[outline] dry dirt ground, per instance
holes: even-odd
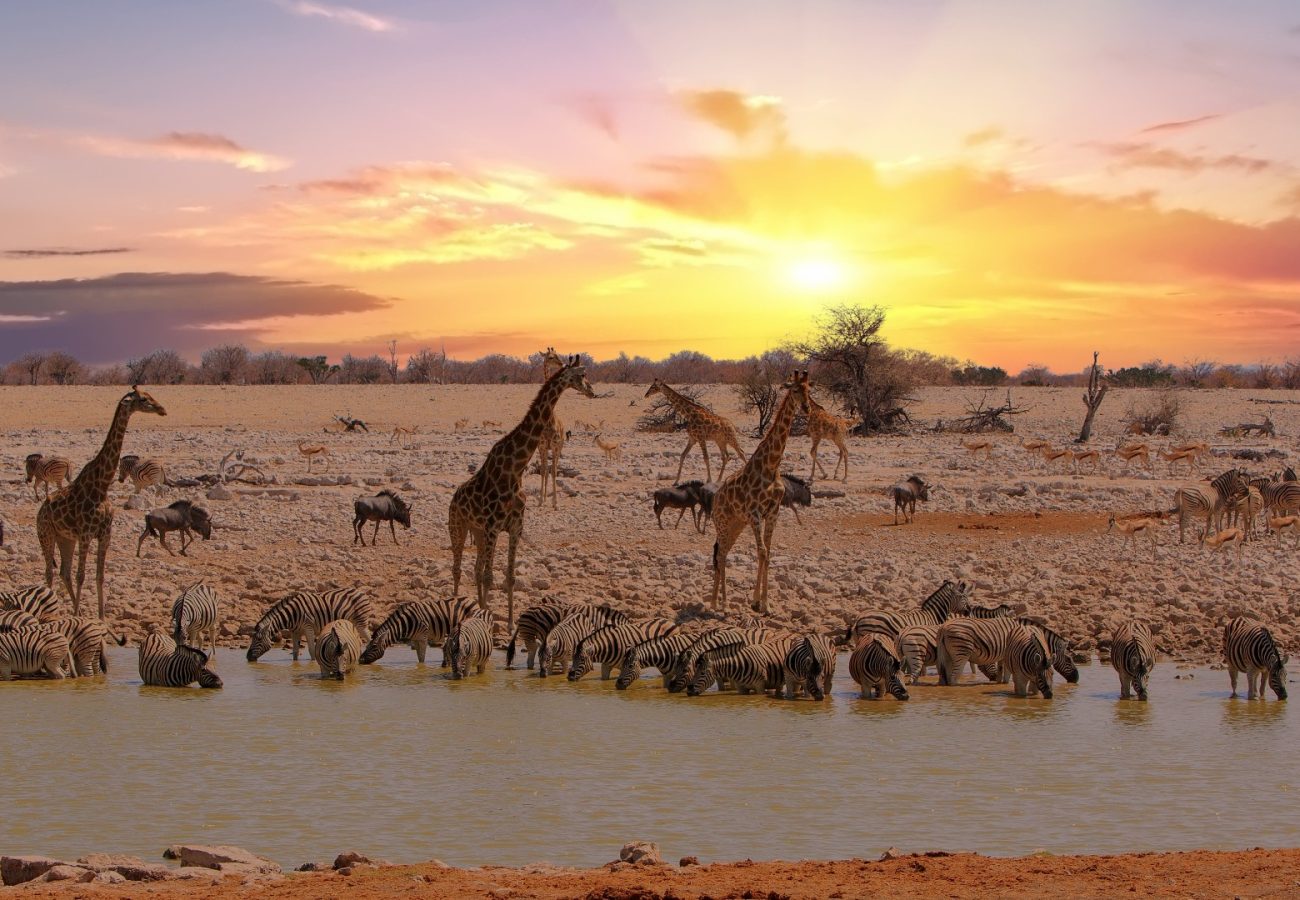
[[[1024,436],[1065,444],[1076,434],[1083,410],[1078,389],[1014,389],[1015,402],[1028,407],[1013,436],[997,436],[992,458],[972,458],[953,434],[926,432],[870,439],[852,438],[849,482],[817,482],[845,496],[815,500],[800,525],[785,511],[776,532],[770,587],[772,617],[779,625],[833,631],[865,608],[911,608],[947,577],[968,580],[979,603],[1009,602],[1046,620],[1088,652],[1121,615],[1148,620],[1162,652],[1197,662],[1218,658],[1221,624],[1246,611],[1267,621],[1284,647],[1297,647],[1297,553],[1292,539],[1265,538],[1246,547],[1239,566],[1232,553],[1213,553],[1165,525],[1154,557],[1148,545],[1126,548],[1106,527],[1108,514],[1167,508],[1183,473],[1122,471],[1113,456],[1097,474],[1047,468],[1017,445]],[[203,578],[216,586],[224,605],[223,640],[238,646],[237,628],[254,621],[272,601],[295,589],[354,585],[371,593],[381,613],[400,601],[451,594],[451,562],[446,522],[450,494],[527,407],[537,387],[495,386],[150,387],[169,412],[165,418],[139,414],[130,424],[124,451],[161,459],[172,478],[215,472],[222,454],[237,447],[274,479],[280,496],[235,484],[231,499],[205,499],[205,489],[160,488],[149,493],[148,507],[195,497],[211,510],[216,525],[212,541],[193,545],[189,558],[169,556],[152,540],[135,556],[144,511],[125,508],[130,486],[114,484],[112,500],[119,507],[109,562],[109,618],[134,642],[164,621],[180,589]],[[646,615],[671,615],[708,598],[712,536],[694,534],[688,517],[679,529],[655,527],[650,494],[673,477],[686,435],[636,433],[633,424],[646,405],[643,385],[596,386],[603,399],[565,395],[558,412],[573,432],[563,462],[577,473],[561,479],[558,509],[537,506],[538,476],[526,478],[530,501],[519,559],[515,613],[546,595],[613,604]],[[34,450],[68,456],[77,468],[99,449],[121,388],[0,388],[0,513],[7,527],[0,589],[39,582],[44,572],[33,528],[37,504],[22,477],[23,457]],[[1243,447],[1276,448],[1294,465],[1300,428],[1300,392],[1220,390],[1184,392],[1180,437],[1209,440],[1221,453],[1195,478],[1230,467],[1229,451]],[[394,547],[385,527],[376,547],[352,546],[351,501],[384,486],[414,503],[414,525]],[[939,487],[912,524],[895,526],[885,487],[916,472]],[[922,389],[911,416],[919,425],[954,418],[983,392],[967,388]],[[1093,445],[1111,448],[1121,441],[1123,413],[1150,394],[1116,390],[1098,415]],[[753,590],[753,543],[746,535],[729,558],[730,591],[736,611]],[[331,457],[324,474],[345,484],[300,484],[307,466],[294,445],[300,440],[326,443]],[[715,385],[704,399],[739,423],[747,451],[755,446],[752,416],[740,414],[731,389]],[[1215,437],[1223,424],[1258,420],[1268,414],[1280,436],[1267,441]],[[807,476],[809,440],[793,436],[786,451],[787,468]],[[331,416],[347,412],[369,422],[372,433],[340,433]],[[607,461],[594,443],[595,432],[621,443],[621,461]],[[410,447],[389,442],[394,424],[420,428]],[[704,477],[703,459],[693,450],[681,478]],[[501,541],[494,608],[504,618]],[[1277,472],[1284,461],[1270,459],[1251,470]],[[822,447],[827,468],[834,464],[834,448]]]
[[[220,886],[170,883],[105,886],[82,884],[34,884],[9,890],[24,898],[253,896],[263,898],[384,897],[461,898],[587,898],[591,900],[667,900],[671,898],[907,898],[923,896],[962,898],[1012,897],[1039,898],[1081,898],[1131,896],[1193,898],[1300,897],[1300,849],[1099,856],[1042,856],[1008,859],[963,855],[943,856],[915,855],[884,861],[724,863],[688,868],[558,869],[551,867],[452,869],[435,863],[377,868],[355,867],[346,875],[333,872],[303,874],[260,885],[231,877]]]

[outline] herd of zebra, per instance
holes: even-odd
[[[909,612],[869,611],[858,616],[841,634],[791,633],[752,623],[727,624],[707,619],[682,622],[659,618],[632,621],[627,613],[609,607],[550,599],[523,611],[506,647],[506,664],[513,668],[520,644],[541,679],[566,672],[569,681],[578,681],[599,666],[602,680],[618,672],[614,687],[625,691],[649,669],[657,670],[665,690],[697,696],[713,687],[794,700],[801,694],[820,702],[830,693],[839,646],[850,647],[849,672],[864,699],[910,699],[903,677],[914,687],[933,665],[941,685],[957,684],[968,666],[993,682],[1010,683],[1016,696],[1052,698],[1054,671],[1071,684],[1079,680],[1069,640],[1036,618],[1017,616],[1008,604],[985,608],[970,602],[970,587],[950,579]],[[442,664],[456,680],[487,670],[494,648],[493,618],[474,600],[459,598],[402,602],[371,631],[373,612],[369,598],[353,588],[298,592],[275,603],[246,633],[251,638],[245,658],[253,663],[284,638],[297,661],[304,642],[324,678],[343,679],[359,665],[375,663],[393,644],[409,644],[423,665],[429,644],[442,645]],[[61,616],[53,593],[42,586],[0,595],[0,675],[98,675],[107,672],[106,645],[113,637],[100,620]],[[147,686],[221,688],[206,646],[215,653],[219,611],[217,593],[201,582],[184,590],[172,606],[171,635],[155,630],[139,647],[139,672]],[[1264,697],[1265,685],[1285,701],[1286,661],[1264,624],[1241,616],[1225,627],[1223,650],[1235,697],[1239,673],[1246,673],[1248,698]],[[1141,621],[1125,620],[1115,627],[1109,647],[1110,661],[1120,679],[1120,698],[1146,700],[1157,653],[1150,629]]]

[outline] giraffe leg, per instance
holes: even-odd
[[[479,601],[481,609],[488,610],[488,598],[493,585],[493,570],[495,550],[499,532],[493,528],[484,535],[481,550],[476,561],[476,574],[479,580]]]
[[[760,612],[764,611],[763,595],[768,557],[767,545],[766,545],[762,519],[756,515],[750,520],[750,526],[754,536],[756,547],[756,572],[753,599],[750,608]]]
[[[56,537],[59,554],[59,561],[60,579],[73,605],[73,616],[79,615],[80,596],[74,589],[72,578],[72,572],[73,558],[76,547],[76,539],[62,536]]]
[[[560,447],[553,447],[552,456],[552,464],[550,481],[551,486],[552,509],[558,509],[558,491],[557,487],[558,467],[560,455]]]
[[[837,441],[837,445],[840,455],[840,460],[843,464],[844,475],[842,480],[847,484],[848,478],[848,450],[846,445],[842,442]],[[838,473],[840,464],[837,460],[835,472]]]
[[[467,536],[467,529],[459,516],[450,515],[448,524],[453,560],[453,596],[459,595],[459,585],[461,577],[462,560],[464,547]]]
[[[768,593],[768,578],[773,537],[779,511],[779,505],[775,512],[769,516],[763,524],[763,547],[760,559],[761,563],[759,575],[761,591],[760,604],[756,609],[765,615],[769,612]]]
[[[96,580],[99,617],[103,621],[105,614],[105,590],[104,579],[106,559],[111,542],[111,519],[98,537],[96,548]]]
[[[540,450],[539,468],[540,484],[539,499],[538,504],[539,508],[544,505],[546,494],[547,470],[547,457],[549,453],[549,449],[544,443]]]
[[[89,544],[91,537],[89,534],[85,534],[77,541],[77,562],[76,579],[75,583],[77,600],[79,604],[83,592],[85,573],[85,564],[87,559],[89,548]]]
[[[711,604],[714,609],[719,608],[719,602],[724,610],[727,604],[726,591],[726,558],[741,530],[725,520],[720,520],[715,514],[714,521],[717,536],[713,550],[713,584],[711,596]]]
[[[679,468],[674,479],[674,484],[679,483],[685,460],[691,449],[695,444],[695,437],[689,437],[687,446],[683,451],[679,463]],[[707,465],[707,451],[705,455]]]
[[[43,507],[38,511],[37,522],[37,536],[45,564],[45,582],[47,587],[51,587],[53,582],[55,543],[55,535],[53,527],[49,520],[47,510]]]
[[[704,459],[706,466],[706,482],[712,481],[711,472],[711,466],[710,459],[707,447],[707,441],[701,440],[699,443]]]
[[[514,628],[513,615],[513,592],[515,580],[515,569],[517,549],[522,528],[522,521],[515,527],[511,528],[508,534],[508,543],[506,567],[505,584],[508,617],[507,622],[507,631],[512,632]]]
[[[812,465],[809,477],[810,481],[815,479],[818,462],[817,451],[820,440],[818,437],[813,437],[811,447]]]
[[[724,473],[729,460],[729,457],[726,443],[722,440],[717,442],[722,461],[718,479],[722,479]]]

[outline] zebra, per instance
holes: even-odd
[[[821,701],[830,693],[836,665],[836,655],[830,639],[822,635],[807,635],[794,644],[783,659],[784,693],[786,699],[795,700],[796,689],[801,686],[813,700]]]
[[[37,489],[37,484],[43,484],[45,489],[45,499],[49,499],[51,483],[55,483],[60,490],[70,479],[71,464],[69,460],[56,456],[46,457],[40,453],[32,453],[25,458],[26,483],[32,483],[34,499],[40,499]]]
[[[1130,699],[1130,688],[1136,691],[1138,701],[1148,700],[1148,678],[1155,665],[1155,645],[1150,629],[1145,623],[1134,620],[1119,623],[1113,630],[1110,654],[1111,663],[1119,678],[1121,699]]]
[[[1194,515],[1205,519],[1205,533],[1209,533],[1211,524],[1217,514],[1239,495],[1246,492],[1248,486],[1244,472],[1239,469],[1230,469],[1213,479],[1209,484],[1197,483],[1185,485],[1176,490],[1174,496],[1174,508],[1169,512],[1178,514],[1180,537],[1180,545],[1183,541],[1187,518]]]
[[[860,696],[864,699],[881,699],[886,691],[901,701],[909,700],[909,695],[898,676],[902,662],[896,650],[887,639],[878,634],[869,634],[863,638],[851,655],[849,661],[850,676],[860,687]]]
[[[1002,603],[995,607],[986,607],[970,604],[955,615],[965,616],[970,618],[985,619],[1014,616],[1015,610],[1010,604]]]
[[[730,682],[739,693],[763,693],[770,687],[780,692],[785,675],[784,659],[789,649],[789,642],[776,642],[727,646],[708,651],[700,656],[686,689],[687,696],[699,696],[715,682]]]
[[[916,502],[921,501],[928,501],[930,487],[918,475],[911,475],[908,479],[889,487],[889,495],[892,499],[894,504],[894,525],[898,524],[898,515],[900,508],[904,515],[904,524],[911,523],[915,514]]]
[[[1070,654],[1071,650],[1070,642],[1058,633],[1038,620],[1027,617],[1021,617],[1016,620],[1022,625],[1031,626],[1039,630],[1048,646],[1051,657],[1053,668],[1070,684],[1078,683],[1080,676],[1079,671]]]
[[[641,677],[642,667],[652,666],[658,669],[662,676],[663,686],[667,690],[670,674],[679,654],[699,637],[699,633],[689,633],[678,630],[666,635],[650,639],[634,645],[627,650],[621,662],[621,668],[614,687],[619,690],[625,690]]]
[[[423,600],[400,603],[380,625],[376,627],[358,661],[367,666],[381,658],[392,643],[409,643],[415,651],[420,664],[425,664],[427,647],[431,644],[440,645],[444,643],[449,633],[465,616],[478,609],[477,603],[464,597],[456,597],[431,601]],[[447,665],[446,653],[444,648],[442,664]]]
[[[550,674],[563,672],[571,660],[578,643],[593,632],[610,624],[622,624],[626,622],[626,615],[618,612],[611,618],[608,607],[583,607],[567,616],[546,634],[539,649],[538,672],[539,677],[546,677]],[[617,622],[618,617],[622,617],[624,622]]]
[[[551,599],[524,611],[517,622],[506,652],[507,668],[512,668],[518,640],[523,640],[528,655],[527,669],[534,668],[537,653],[550,631],[562,621],[572,615],[584,610],[599,610],[595,615],[602,618],[603,625],[628,622],[628,616],[605,605],[595,606],[583,603],[563,603]]]
[[[1254,539],[1256,522],[1260,512],[1265,507],[1262,492],[1254,483],[1247,487],[1246,492],[1235,496],[1220,513],[1220,518],[1226,517],[1228,527],[1243,526],[1246,541]],[[1217,529],[1222,530],[1222,520]]]
[[[667,619],[652,619],[633,623],[609,625],[592,632],[576,644],[567,677],[569,681],[577,681],[591,671],[595,663],[601,663],[601,680],[608,680],[615,664],[619,662],[630,648],[647,640],[668,635],[677,629],[677,623]]]
[[[847,629],[842,642],[855,646],[866,633],[878,633],[891,639],[897,638],[903,629],[914,624],[939,624],[969,607],[969,588],[966,583],[947,580],[923,601],[918,609],[901,612],[873,611],[860,615]]]
[[[1300,513],[1300,484],[1294,480],[1274,480],[1259,488],[1265,510],[1272,513],[1276,510],[1279,515],[1287,513]]]
[[[126,646],[126,637],[119,635],[113,635],[100,619],[86,617],[66,617],[42,624],[41,628],[58,631],[69,643],[68,674],[72,676],[95,676],[108,673],[108,662],[106,652],[106,643],[110,638],[119,646]]]
[[[118,483],[125,482],[129,477],[137,495],[145,488],[168,483],[163,467],[157,460],[152,458],[141,460],[137,455],[130,454],[120,457]]]
[[[57,629],[37,626],[0,633],[0,679],[7,679],[20,675],[36,674],[43,671],[53,678],[62,679],[67,677],[63,666],[68,659],[70,651],[68,639]]]
[[[1015,695],[1019,697],[1031,696],[1036,693],[1041,693],[1043,699],[1052,699],[1052,658],[1045,637],[1037,627],[1017,622],[1008,634],[1001,664],[1002,670],[1009,673]]]
[[[445,650],[450,663],[452,678],[458,680],[467,677],[470,668],[474,668],[477,674],[483,674],[489,663],[493,648],[492,621],[489,614],[482,613],[463,618],[449,634],[446,641]]]
[[[679,654],[668,677],[667,689],[671,693],[681,692],[693,680],[696,663],[701,655],[712,650],[732,645],[747,645],[765,643],[777,634],[763,627],[755,627],[743,629],[734,627],[714,628],[702,634]]]
[[[201,689],[217,689],[223,686],[221,679],[209,666],[209,657],[199,649],[186,645],[177,645],[173,639],[160,631],[154,631],[140,644],[138,667],[143,683],[147,685],[166,687],[186,687],[197,681]]]
[[[1280,701],[1287,699],[1285,666],[1289,658],[1282,656],[1269,631],[1263,624],[1250,617],[1236,617],[1225,626],[1223,650],[1230,676],[1233,698],[1237,696],[1238,672],[1245,672],[1247,679],[1248,699],[1265,699],[1264,681],[1267,676],[1268,685]],[[1258,692],[1255,684],[1258,673]]]
[[[322,679],[331,678],[341,680],[356,667],[362,645],[360,636],[354,624],[349,619],[337,619],[325,624],[321,629],[315,643],[314,657],[320,670]]]
[[[909,626],[900,633],[895,642],[895,647],[902,661],[902,671],[909,675],[911,684],[915,685],[926,673],[926,669],[937,662],[937,638],[939,626],[934,624],[919,624]]]
[[[62,615],[56,595],[49,587],[38,585],[13,591],[0,593],[0,610],[21,610],[33,616],[41,623],[53,621]]]
[[[36,617],[22,609],[7,609],[0,611],[0,633],[11,632],[40,625],[40,621]]]
[[[993,681],[1006,682],[1008,674],[1001,665],[1005,652],[1007,638],[1013,628],[1020,624],[1017,620],[1004,617],[989,619],[952,619],[940,624],[937,634],[937,664],[940,685],[951,685],[956,683],[966,663],[971,662],[985,668],[985,672]]]
[[[275,603],[253,628],[252,638],[247,653],[248,662],[253,662],[270,650],[274,639],[283,632],[288,631],[292,642],[292,659],[298,661],[301,638],[306,637],[309,654],[315,642],[315,635],[326,623],[343,618],[351,620],[361,635],[368,635],[367,623],[371,614],[370,600],[355,589],[344,588],[319,592],[299,591]]]
[[[184,590],[174,603],[171,610],[172,634],[177,645],[191,644],[202,650],[205,645],[204,639],[205,633],[215,656],[218,631],[219,604],[216,592],[210,585],[200,582]]]

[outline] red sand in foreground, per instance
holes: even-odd
[[[1233,852],[1197,851],[1179,853],[1049,857],[992,858],[975,855],[912,855],[886,861],[724,863],[684,868],[561,869],[552,867],[457,869],[430,863],[409,866],[357,867],[348,875],[331,872],[294,874],[271,883],[251,884],[232,876],[221,886],[164,883],[111,886],[73,885],[33,885],[20,889],[23,897],[177,897],[254,896],[266,898],[376,897],[411,896],[437,898],[590,898],[594,900],[655,900],[671,898],[822,898],[943,896],[960,898],[1009,897],[1060,898],[1133,896],[1152,897],[1300,897],[1300,849],[1256,850]]]

